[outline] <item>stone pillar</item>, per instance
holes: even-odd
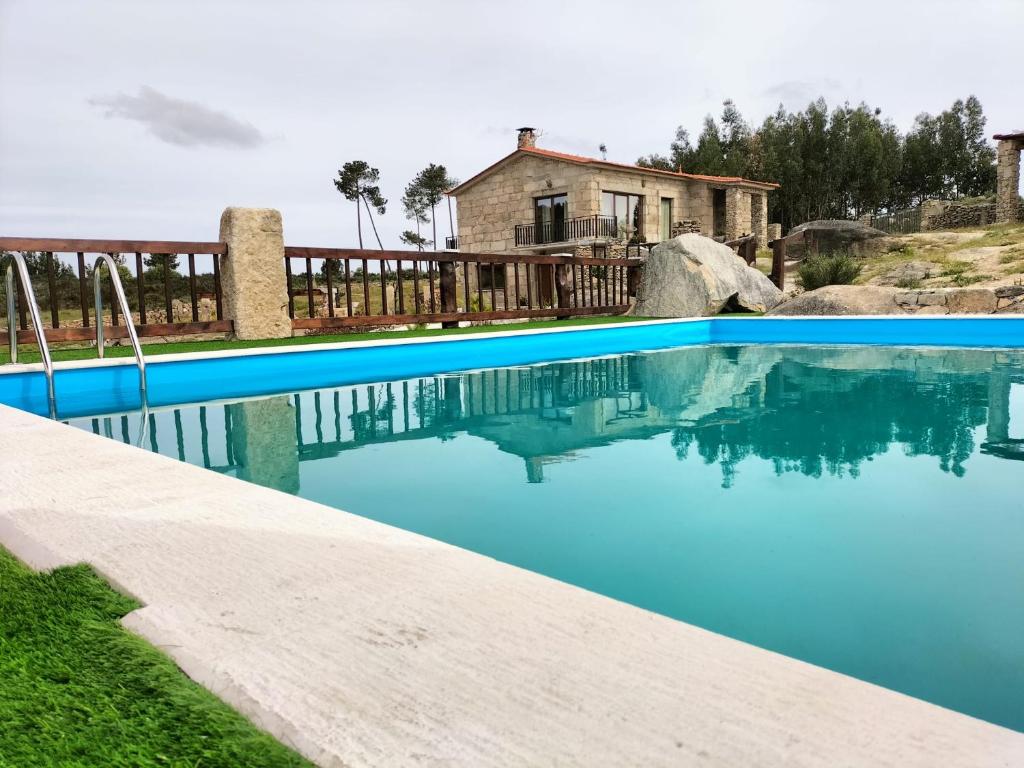
[[[288,302],[284,258],[283,228],[280,212],[273,209],[228,207],[222,214],[220,225],[220,240],[227,244],[228,251],[221,263],[221,278],[225,315],[233,321],[235,338],[242,339],[286,338],[293,334],[287,311]]]
[[[1020,201],[1019,194],[1020,172],[1020,158],[1022,141],[1017,139],[1000,139],[997,146],[997,198],[996,223],[1010,223],[1018,221],[1020,217]]]
[[[736,239],[745,234],[751,234],[751,195],[738,188],[726,188],[725,233],[726,241]]]
[[[757,237],[759,247],[765,247],[769,239],[768,232],[768,207],[767,194],[750,194],[751,220],[751,228],[750,233]]]
[[[765,245],[769,242],[778,239],[782,237],[782,227],[781,223],[773,223],[768,225],[767,232],[767,241]]]
[[[1010,410],[1009,406],[1010,392],[1010,381],[1008,373],[997,371],[989,374],[988,391],[988,408],[986,428],[987,429],[986,442],[996,444],[1005,442],[1009,440],[1009,424]]]

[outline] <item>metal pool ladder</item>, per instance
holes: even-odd
[[[47,385],[48,406],[50,417],[56,419],[56,407],[53,365],[40,316],[38,305],[25,260],[21,253],[13,252],[4,257],[9,259],[6,270],[6,287],[9,345],[11,362],[16,364],[18,356],[18,327],[15,320],[16,296],[14,281],[14,271],[17,266],[18,276],[28,305],[33,327],[42,358]]]
[[[125,321],[125,326],[134,351],[139,372],[139,385],[142,410],[147,409],[147,389],[145,359],[141,349],[130,308],[126,300],[116,263],[109,254],[100,254],[95,261],[93,269],[96,324],[96,341],[98,357],[104,359],[104,342],[102,316],[101,265],[106,264],[110,275],[114,294]]]

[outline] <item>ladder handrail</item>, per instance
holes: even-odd
[[[106,263],[111,279],[115,297],[124,317],[127,332],[134,351],[139,371],[139,384],[142,407],[145,408],[147,403],[147,393],[145,361],[138,338],[130,308],[126,300],[116,263],[109,254],[100,254],[95,260],[93,268],[95,312],[96,318],[96,342],[98,356],[101,360],[104,356],[104,344],[102,315],[101,266]]]
[[[50,417],[56,419],[56,407],[53,365],[43,327],[37,302],[24,257],[19,252],[10,252],[3,257],[11,259],[6,268],[7,311],[9,343],[11,362],[16,364],[18,355],[18,327],[15,320],[16,296],[14,281],[14,271],[16,266],[27,304],[36,338],[40,351],[47,383],[48,406]]]

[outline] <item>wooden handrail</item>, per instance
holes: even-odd
[[[223,255],[227,253],[226,243],[215,242],[165,241],[123,240],[40,238],[0,237],[0,250],[13,251],[36,251],[66,253],[126,253],[165,254],[200,254]]]
[[[318,259],[421,262],[475,262],[485,264],[583,265],[606,266],[610,264],[617,266],[638,266],[645,262],[643,258],[586,257],[528,254],[506,254],[490,253],[404,250],[380,250],[285,246],[285,257],[289,259],[317,258]]]

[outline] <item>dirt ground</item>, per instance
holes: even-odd
[[[876,255],[861,258],[864,268],[856,284],[888,285],[910,289],[924,287],[996,287],[1006,285],[1024,285],[1024,223],[949,231],[925,232],[891,237],[887,242],[886,248]],[[799,293],[798,261],[786,264],[786,294]],[[770,250],[758,253],[758,268],[770,272]]]

